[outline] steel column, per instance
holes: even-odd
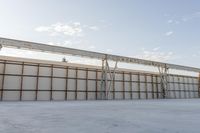
[[[200,74],[199,72],[198,83],[198,95],[200,99]]]
[[[2,77],[1,90],[1,102],[3,100],[3,96],[4,86],[5,75],[6,67],[6,61],[4,61],[3,65],[4,63],[3,68],[3,73]]]

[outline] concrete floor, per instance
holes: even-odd
[[[0,102],[0,133],[200,133],[199,123],[200,125],[200,99],[183,99],[177,100],[145,100],[123,101],[80,101],[58,102]]]

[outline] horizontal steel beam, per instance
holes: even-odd
[[[96,52],[89,51],[77,49],[63,47],[59,46],[55,46],[39,43],[25,41],[17,40],[13,39],[3,38],[0,37],[0,45],[4,46],[2,47],[7,47],[23,49],[39,51],[43,52],[47,52],[60,54],[77,56],[90,58],[101,59],[101,60],[104,59],[121,62],[127,63],[140,64],[149,66],[162,67],[166,67],[170,69],[184,70],[187,71],[200,72],[200,69],[198,68],[191,67],[178,65],[160,62],[147,60],[129,57],[114,55]]]

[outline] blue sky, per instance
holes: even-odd
[[[200,67],[200,61],[197,61],[200,57],[200,1],[196,0],[123,0],[42,0],[0,0],[0,36],[3,37],[46,43],[53,45],[60,45],[64,46],[108,53],[141,58],[161,61],[178,64]],[[7,55],[16,55],[26,57],[34,56],[34,53],[30,52],[21,52],[16,50],[4,49],[0,54]],[[35,57],[44,57],[49,58],[50,55],[38,55],[37,53]]]

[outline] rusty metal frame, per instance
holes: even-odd
[[[193,97],[195,97],[195,90],[194,83],[194,79],[192,79],[192,85],[193,93]]]
[[[189,88],[188,86],[188,93],[190,99],[191,97],[190,86]],[[187,83],[190,83],[189,82],[189,78],[187,76]],[[187,85],[188,85],[189,84],[187,84]]]
[[[53,68],[54,70],[53,65],[51,65],[51,70],[50,83],[50,101],[53,100],[53,79],[54,72]]]
[[[180,77],[178,77],[178,83],[179,95],[179,99],[183,98],[181,96],[181,91],[180,87],[181,89],[180,82]]]
[[[113,95],[113,99],[115,99],[115,75],[113,78],[112,85]]]
[[[186,88],[185,84],[183,84],[184,94],[184,98],[187,98],[186,92]],[[183,78],[183,82],[185,83],[185,77],[181,77]]]
[[[67,97],[68,93],[67,94],[68,90],[68,67],[66,67],[66,77],[65,81],[66,79],[65,86],[65,100],[69,100],[67,99],[68,95]]]
[[[95,86],[96,86],[95,89],[95,98],[97,101],[98,97],[98,92],[97,94],[98,90],[98,69],[96,69],[95,73],[96,73]]]
[[[158,80],[158,76],[156,76],[156,84],[157,82],[156,87],[156,94],[158,100],[159,98],[159,93]]]
[[[86,95],[86,100],[88,100],[88,69],[86,69],[86,87],[85,85],[86,89],[86,94],[85,97]]]
[[[130,95],[130,99],[133,99],[133,93],[132,95],[133,91],[133,89],[132,82],[133,84],[132,79],[132,73],[129,74],[130,78],[130,91],[131,91]]]
[[[23,88],[23,79],[24,75],[23,77],[24,73],[24,63],[23,61],[21,68],[22,66],[21,73],[21,77],[20,75],[21,80],[20,87],[20,102],[22,100],[22,96]]]
[[[146,75],[144,76],[145,82],[144,80],[145,84],[144,82],[145,86],[145,96],[147,100],[148,98],[148,94],[147,81],[147,76]]]
[[[140,83],[140,74],[138,72],[138,99],[141,99],[141,93],[140,95],[141,91],[141,90],[140,86],[141,88]]]
[[[153,75],[151,75],[151,80],[152,84],[151,82],[152,92],[152,99],[154,99],[154,84],[153,79]]]
[[[78,71],[76,67],[75,74],[75,100],[78,100]]]
[[[200,99],[200,74],[199,72],[198,81],[198,96]]]
[[[123,71],[122,78],[122,87],[123,95],[123,99],[125,99],[125,75]]]
[[[3,97],[4,87],[5,73],[6,71],[6,61],[4,61],[3,64],[3,73],[2,78],[1,91],[1,101],[3,101]]]
[[[37,69],[36,82],[36,88],[35,92],[36,90],[35,95],[35,100],[37,101],[38,100],[38,96],[39,84],[39,78],[40,68],[40,64],[38,64]]]
[[[4,64],[5,69],[4,70],[5,72],[6,67],[6,64],[13,64],[22,65],[22,67],[27,66],[33,66],[37,67],[37,75],[26,75],[22,72],[22,74],[7,74],[4,72],[2,73],[0,75],[2,75],[2,78],[6,76],[20,76],[22,80],[21,81],[21,85],[20,90],[12,89],[5,89],[5,91],[20,91],[20,93],[24,92],[25,91],[36,91],[35,100],[38,100],[37,97],[38,92],[41,91],[49,91],[52,93],[56,91],[65,92],[65,93],[70,92],[75,92],[75,94],[78,92],[84,92],[88,95],[89,92],[94,92],[97,100],[97,94],[102,92],[98,90],[98,82],[102,80],[100,79],[98,79],[98,72],[102,72],[100,70],[96,69],[92,69],[84,68],[86,69],[80,68],[82,69],[75,67],[71,67],[68,69],[75,69],[77,73],[75,78],[71,77],[68,77],[68,71],[67,73],[68,67],[64,66],[63,67],[59,67],[51,65],[39,64],[33,63],[35,64],[29,64],[25,62],[17,63],[14,60],[13,63],[9,63],[12,61],[2,61],[4,62],[0,62],[0,63]],[[122,74],[123,77],[122,80],[117,80],[107,79],[107,81],[112,82],[122,82],[123,85],[124,83],[124,89],[121,91],[115,91],[115,89],[111,89],[113,90],[109,92],[112,92],[113,94],[118,93],[123,93],[123,99],[127,99],[125,97],[125,93],[130,93],[130,99],[132,99],[131,95],[134,93],[138,93],[139,96],[137,97],[142,98],[140,97],[140,93],[152,93],[152,97],[155,92],[153,89],[153,87],[151,91],[141,91],[140,88],[140,83],[150,83],[150,84],[158,86],[159,84],[156,80],[155,82],[152,80],[147,82],[147,80],[145,81],[140,81],[140,75],[144,75],[147,79],[147,75],[151,75],[151,79],[153,79],[153,76],[157,76],[159,75],[146,74],[142,73],[122,72],[115,72],[121,74]],[[94,80],[96,83],[96,89],[95,91],[91,91],[86,89],[85,91],[79,90],[67,90],[67,87],[66,90],[53,90],[53,78],[59,78],[66,79],[66,83],[68,79],[75,79],[77,83],[77,80],[85,80],[89,81],[90,80]],[[24,76],[25,77],[35,77],[37,78],[36,83],[36,89],[34,90],[27,90],[22,88],[22,84]],[[51,78],[51,86],[50,90],[39,90],[38,87],[39,78],[42,77]],[[92,79],[93,78],[87,78],[87,74],[86,75],[86,78],[78,78],[78,69],[86,71],[86,73],[90,72],[88,71],[92,71],[96,72],[96,78]],[[53,68],[59,68],[66,69],[66,77],[57,77],[53,75]],[[49,76],[40,75],[40,67],[50,67],[52,72],[51,71],[51,75]],[[168,83],[173,83],[183,84],[184,86],[187,84],[195,85],[199,85],[198,83],[194,83],[194,79],[198,79],[195,77],[191,77],[193,82],[192,83],[180,82],[175,82],[173,81]],[[137,83],[138,85],[138,91],[133,91],[131,88],[131,87],[134,82],[134,84]],[[138,75],[138,81],[132,81],[132,75]],[[130,90],[125,90],[125,83],[129,83],[130,87]],[[186,93],[186,90],[182,90],[181,89],[177,90],[168,90],[176,92],[174,91],[182,92]],[[125,81],[125,74],[130,76],[130,79],[128,80],[126,79]],[[186,78],[191,76],[185,76],[179,75],[179,77],[181,77]],[[199,94],[198,90],[189,91],[188,89],[188,92],[198,92]],[[157,94],[159,94],[162,92],[156,91]],[[4,91],[4,87],[1,88],[1,93],[2,91],[3,93],[2,88]],[[4,81],[2,79],[2,86]],[[53,94],[49,97],[52,98]],[[76,98],[74,99],[77,99],[77,96],[75,95]],[[22,71],[24,71],[24,67],[23,69]],[[114,73],[112,70],[112,74]],[[2,93],[0,94],[2,95],[4,94]],[[1,97],[3,100],[3,96]],[[22,96],[20,99],[22,100]],[[65,96],[65,100],[67,99]]]

